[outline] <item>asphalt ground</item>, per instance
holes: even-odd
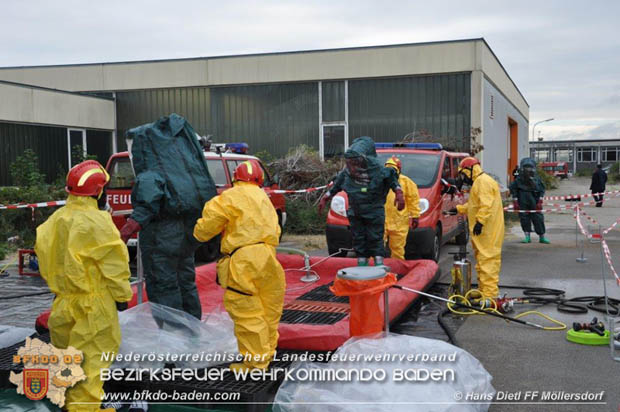
[[[455,335],[461,346],[479,359],[493,377],[493,385],[498,392],[520,394],[521,399],[515,403],[493,404],[489,411],[620,411],[620,362],[613,362],[609,346],[584,346],[566,341],[566,331],[545,331],[513,324],[482,315],[468,317]],[[590,243],[579,233],[576,243],[576,227],[572,212],[546,214],[545,219],[550,246],[538,243],[538,235],[532,234],[532,244],[520,244],[523,234],[518,222],[507,232],[503,246],[500,285],[555,288],[565,290],[567,298],[589,295],[604,295],[602,270],[607,278],[606,284],[609,296],[620,298],[620,288],[612,277],[607,263],[602,262],[600,243]],[[524,403],[525,391],[538,391],[536,402],[544,391],[556,391],[568,393],[599,392],[604,391],[603,405],[567,404],[540,404]],[[620,217],[620,197],[606,202],[602,208],[588,206],[583,209],[599,221],[605,229]],[[544,313],[569,325],[575,322],[590,322],[595,315],[602,320],[606,315],[591,311],[582,315],[572,315],[559,312],[553,304],[536,308]],[[546,193],[550,195],[588,193],[589,178],[574,178],[561,182],[559,189]],[[618,227],[605,237],[617,266],[620,270],[620,231]],[[520,290],[501,289],[510,296],[520,296]],[[598,226],[584,220],[584,225],[591,230],[598,230]],[[581,256],[581,246],[587,263],[577,263],[576,258]],[[527,318],[546,325],[550,323],[539,317]],[[516,307],[516,313],[537,307]],[[444,273],[450,268],[442,261]],[[616,186],[608,186],[607,190],[620,189]],[[553,203],[568,203],[561,200]]]

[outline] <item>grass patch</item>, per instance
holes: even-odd
[[[295,234],[285,233],[282,238],[282,242],[290,242],[294,243],[305,250],[309,251],[314,250],[326,249],[327,247],[326,238],[324,234],[306,235]]]

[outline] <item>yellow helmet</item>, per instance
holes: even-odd
[[[398,157],[394,156],[388,158],[384,165],[387,167],[391,167],[396,168],[399,173],[401,172],[402,165],[401,161]]]

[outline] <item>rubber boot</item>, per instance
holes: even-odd
[[[357,261],[357,265],[360,266],[368,266],[368,262],[367,258],[363,257],[358,257]]]
[[[521,242],[522,243],[531,243],[531,237],[529,233],[527,233],[526,232],[525,237]]]
[[[544,236],[540,236],[539,241],[539,243],[546,244],[550,244],[550,241],[546,238]]]

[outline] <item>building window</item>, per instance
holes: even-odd
[[[535,149],[534,152],[534,156],[533,156],[537,163],[543,162],[547,162],[551,161],[551,154],[550,149]]]
[[[597,150],[596,148],[588,147],[585,147],[581,148],[577,148],[577,161],[580,162],[597,162]]]
[[[603,146],[601,155],[602,159],[601,160],[605,162],[614,162],[619,160],[620,158],[620,147],[604,147]]]
[[[555,153],[554,151],[555,157],[555,161],[560,162],[572,162],[573,160],[573,150],[571,149],[567,149],[561,148],[563,149],[555,149]]]

